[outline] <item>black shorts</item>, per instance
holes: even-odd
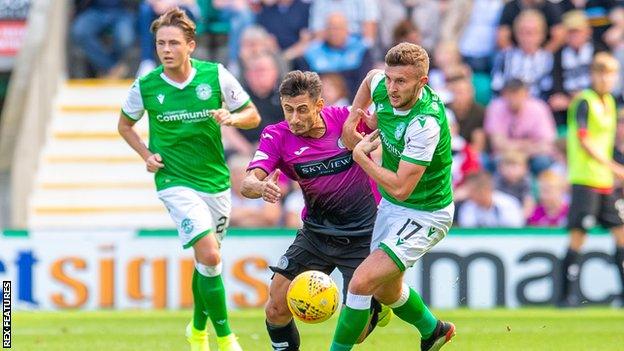
[[[568,229],[578,229],[587,231],[598,224],[607,229],[623,225],[624,223],[617,205],[618,199],[615,192],[608,194],[602,194],[597,192],[591,188],[583,185],[578,185],[572,184],[572,196],[568,216]]]
[[[343,279],[343,302],[346,297],[348,285],[356,268],[369,255],[371,236],[334,236],[315,233],[304,229],[297,231],[297,236],[285,253],[279,260],[276,266],[268,267],[275,273],[279,273],[292,281],[299,274],[308,270],[317,270],[329,274],[336,268],[341,272]]]

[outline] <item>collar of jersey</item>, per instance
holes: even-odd
[[[197,71],[195,67],[192,67],[192,69],[189,76],[184,82],[180,83],[174,81],[169,78],[165,75],[164,70],[160,75],[160,77],[168,84],[181,90],[185,88],[193,80],[195,76]]]

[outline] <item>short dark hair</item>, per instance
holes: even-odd
[[[322,84],[319,75],[315,72],[295,70],[286,74],[279,88],[280,97],[288,96],[289,97],[296,97],[305,94],[309,94],[310,97],[316,100],[320,97]]]
[[[505,82],[501,91],[504,93],[505,92],[511,92],[511,93],[520,91],[521,90],[528,89],[528,87],[527,83],[523,80],[519,78],[511,78]]]
[[[189,18],[185,12],[178,7],[176,7],[171,9],[153,21],[150,27],[150,31],[155,35],[160,28],[168,26],[176,27],[181,29],[187,42],[195,40],[196,26],[194,22]]]

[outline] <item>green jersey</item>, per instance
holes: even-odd
[[[385,83],[385,75],[381,73],[373,77],[371,87],[372,99],[375,107],[382,146],[382,167],[394,172],[398,169],[400,160],[427,167],[416,187],[405,201],[399,201],[393,197],[380,186],[379,189],[382,196],[387,200],[395,204],[423,211],[435,211],[443,208],[452,203],[451,172],[451,165],[452,161],[450,132],[444,106],[437,94],[427,85],[421,91],[421,95],[416,103],[410,110],[400,111],[392,108]]]
[[[122,108],[123,115],[134,121],[138,121],[147,110],[149,121],[149,148],[152,153],[160,153],[165,167],[155,173],[156,190],[161,190],[175,186],[186,186],[201,192],[214,193],[225,191],[230,187],[229,172],[225,160],[220,127],[209,111],[223,107],[231,111],[241,109],[249,103],[249,96],[242,88],[239,83],[221,64],[191,59],[192,71],[187,81],[180,83],[171,80],[163,72],[162,66],[135,81]]]

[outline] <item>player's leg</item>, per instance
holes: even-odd
[[[209,216],[212,220],[211,233],[197,241],[193,247],[198,264],[197,269],[199,273],[199,285],[206,310],[217,335],[217,342],[220,351],[238,351],[242,350],[234,334],[231,330],[229,323],[226,301],[226,295],[222,277],[222,265],[220,251],[222,241],[226,234],[231,210],[231,196],[229,190],[222,193],[210,195],[201,193],[200,195],[210,211]]]
[[[574,287],[578,282],[580,266],[579,268],[580,251],[586,239],[586,230],[576,228],[569,230],[569,245],[562,262],[561,271],[561,290],[559,296],[558,304],[563,307],[571,303],[574,304],[577,302],[570,302],[572,292],[575,291]]]
[[[375,292],[375,297],[389,305],[397,316],[416,327],[421,334],[421,351],[428,351],[438,350],[455,335],[455,327],[452,323],[443,321],[436,318],[428,308],[419,294],[407,285],[403,283],[401,278],[385,284]]]
[[[596,225],[598,211],[600,206],[600,195],[593,191],[587,187],[579,185],[572,185],[572,196],[568,218],[569,244],[561,264],[561,284],[560,291],[557,303],[560,306],[567,306],[570,302],[571,294],[574,290],[574,286],[578,283],[580,251],[586,239],[586,230]]]
[[[622,289],[620,295],[620,302],[624,308],[624,226],[619,226],[611,229],[611,231],[615,237],[616,247],[614,255],[614,262],[617,267],[619,274],[621,282],[621,287]]]
[[[624,215],[624,200],[618,199],[615,193],[601,196],[601,205],[599,221],[602,226],[609,229],[614,237],[615,241],[614,263],[616,266],[620,277],[622,289],[620,295],[622,306],[624,306],[624,223],[623,219]]]
[[[355,270],[350,281],[347,286],[348,290],[344,296],[345,300],[339,316],[339,320],[335,331],[331,349],[332,351],[345,350],[350,350],[360,337],[365,330],[369,320],[369,307],[370,307],[374,290],[371,290],[368,294],[357,291],[352,291],[351,286],[357,282],[360,275],[368,273],[360,267],[367,265],[373,258],[367,256]],[[385,237],[387,233],[387,228],[389,219],[387,201],[382,200],[376,218],[369,248],[369,252],[374,252],[374,250]]]
[[[342,304],[345,305],[348,294],[348,287],[356,269],[369,255],[370,249],[371,237],[367,235],[365,236],[341,237],[332,237],[328,242],[326,251],[328,258],[339,270],[343,278],[343,290],[342,288],[343,299]],[[386,306],[382,306],[378,301],[373,298],[369,310],[370,314],[367,326],[359,337],[357,343],[363,342],[370,333],[374,330],[377,325],[384,326],[388,324],[392,314],[391,310]]]
[[[195,255],[195,267],[192,284],[194,304],[193,320],[186,328],[187,339],[191,345],[191,351],[205,351],[209,349],[206,327],[208,310],[205,301],[203,285],[204,276],[200,273],[210,270],[206,267],[215,266],[207,262],[204,254],[197,256],[197,248],[206,246],[210,237],[214,243],[213,223],[209,209],[198,193],[191,189],[184,187],[173,187],[158,192],[159,197],[169,211],[171,217],[176,225],[180,239],[184,248],[194,247]],[[220,260],[218,256],[212,258]],[[215,247],[219,246],[213,243]]]
[[[445,237],[451,225],[455,206],[451,204],[445,208],[432,212],[421,211],[397,206],[391,211],[392,224],[389,228],[389,235],[379,244],[380,250],[386,254],[386,260],[391,260],[401,273],[394,279],[385,283],[375,290],[375,296],[381,302],[390,306],[398,317],[415,326],[421,334],[421,350],[438,350],[456,334],[454,324],[438,320],[430,311],[419,294],[413,289],[402,283],[402,275],[406,268],[413,266],[421,257]],[[368,284],[365,280],[362,284]]]
[[[221,274],[222,272],[222,265],[218,242],[212,232],[197,241],[193,246],[195,256],[198,281],[197,285],[198,289],[197,293],[201,296],[205,308],[212,323],[218,337],[225,337],[232,333],[229,325],[226,304],[226,299],[225,290]]]
[[[274,350],[291,351],[298,351],[300,344],[300,336],[294,320],[290,311],[286,303],[286,295],[291,280],[281,274],[277,273],[273,277],[271,282],[268,302],[265,308],[266,319],[265,324]]]
[[[350,282],[345,305],[341,311],[331,347],[331,351],[336,351],[351,350],[354,344],[356,344],[361,334],[365,331],[366,327],[369,322],[370,312],[369,312],[373,295],[376,290],[385,283],[400,276],[400,271],[394,262],[382,251],[376,250],[362,262],[362,264],[356,269]]]
[[[286,295],[290,282],[298,275],[308,270],[318,270],[329,274],[334,268],[333,264],[327,261],[323,253],[316,248],[324,245],[318,236],[305,230],[301,229],[288,249],[278,261],[276,265],[268,267],[275,273],[271,284],[269,301],[265,309],[267,330],[274,350],[289,351],[298,351],[300,346],[300,336],[295,322],[287,305]]]

